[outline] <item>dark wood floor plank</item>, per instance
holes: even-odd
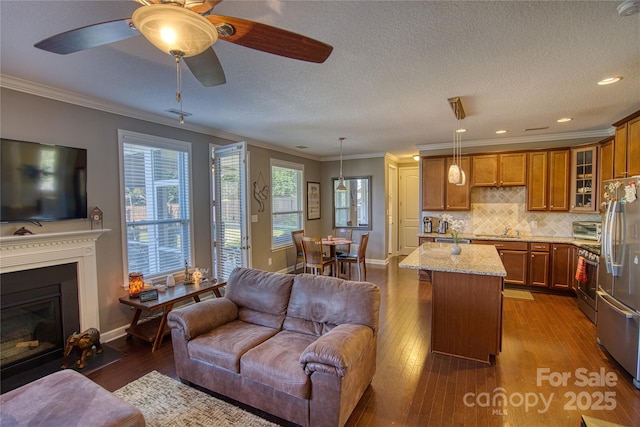
[[[368,280],[379,285],[382,293],[380,328],[378,338],[378,364],[375,378],[356,407],[346,425],[350,427],[407,426],[579,426],[581,414],[632,427],[640,426],[640,392],[631,384],[631,377],[596,343],[596,328],[577,307],[574,297],[534,293],[534,301],[505,298],[503,317],[503,347],[492,366],[430,352],[431,300],[431,284],[418,282],[416,271],[397,268],[397,259],[386,266],[368,266]],[[127,354],[120,360],[88,376],[112,392],[154,369],[176,379],[170,338],[166,340],[162,347],[152,354],[149,343],[121,338],[109,343]],[[587,392],[589,396],[606,391],[615,393],[616,410],[571,410],[564,408],[569,401],[565,394]],[[549,409],[544,412],[541,403],[534,407],[515,406],[508,402],[506,406],[479,406],[477,396],[482,393],[494,398],[497,390],[503,390],[506,396],[514,399],[519,395],[552,397]],[[615,387],[579,387],[575,385],[575,370],[582,367],[588,372],[599,372],[600,368],[617,375],[618,381]],[[538,368],[546,368],[555,373],[568,372],[571,376],[566,386],[552,386],[546,381],[537,385]],[[472,394],[476,398],[464,400],[466,394]]]

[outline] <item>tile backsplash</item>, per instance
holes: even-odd
[[[471,212],[447,212],[455,219],[463,219],[467,223],[461,233],[484,234],[502,234],[505,227],[509,227],[524,236],[572,237],[572,222],[577,221],[601,221],[600,214],[582,214],[564,213],[530,212],[526,210],[526,187],[504,187],[500,188],[478,187],[471,190]],[[443,212],[428,212],[424,211],[423,216],[435,218],[439,220]]]

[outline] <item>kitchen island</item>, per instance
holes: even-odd
[[[435,352],[483,362],[491,364],[491,355],[497,355],[501,349],[502,330],[503,278],[507,275],[495,246],[461,244],[462,250],[459,255],[451,255],[452,244],[428,242],[420,246],[400,263],[399,267],[419,270],[427,273],[432,286],[432,313],[431,350]]]

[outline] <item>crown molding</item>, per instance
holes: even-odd
[[[615,131],[614,127],[591,131],[587,131],[560,133],[528,136],[499,138],[484,140],[475,140],[465,141],[461,144],[463,148],[479,147],[484,146],[493,146],[525,144],[565,140],[584,139],[599,139],[614,135]],[[415,145],[421,151],[432,151],[446,149],[450,149],[452,145],[451,141],[442,143]]]
[[[71,104],[132,118],[191,131],[212,136],[234,142],[244,141],[249,145],[313,160],[319,161],[319,157],[271,145],[267,143],[207,127],[194,124],[187,121],[181,125],[176,119],[157,114],[149,113],[91,97],[30,81],[4,74],[0,74],[0,87]]]

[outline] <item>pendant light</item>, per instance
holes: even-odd
[[[466,117],[461,101],[460,97],[455,97],[453,98],[449,98],[448,100],[456,118],[456,126],[454,126],[453,145],[453,160],[448,172],[448,183],[459,185],[461,186],[466,184],[466,175],[461,166],[461,132],[462,130],[460,124],[462,119]]]
[[[347,187],[345,185],[344,181],[342,165],[343,165],[342,156],[342,149],[343,141],[345,140],[344,136],[339,138],[340,146],[340,172],[338,186],[336,187],[336,191],[347,191]]]

